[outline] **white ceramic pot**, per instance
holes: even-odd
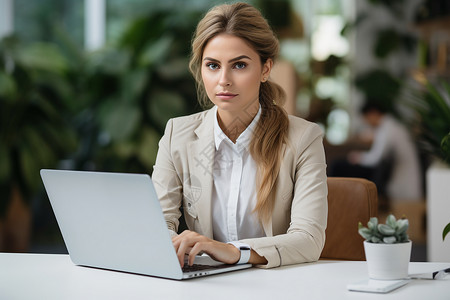
[[[368,268],[369,278],[381,280],[394,280],[408,277],[408,269],[410,260],[412,243],[411,241],[404,243],[391,244],[375,243],[370,243],[364,240],[364,247]]]

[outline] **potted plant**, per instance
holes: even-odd
[[[450,229],[449,220],[450,202],[448,198],[450,191],[450,153],[450,85],[444,81],[437,83],[439,80],[433,83],[425,79],[423,87],[413,98],[413,108],[417,115],[417,119],[415,123],[418,125],[418,140],[423,151],[431,156],[433,161],[427,171],[426,177],[427,181],[427,251],[428,261],[450,261],[450,240],[444,240]]]
[[[409,226],[409,222],[406,218],[397,220],[391,213],[386,220],[386,224],[380,224],[377,217],[371,218],[367,224],[367,227],[363,226],[361,222],[358,225],[358,233],[365,239],[364,244],[365,253],[368,266],[369,277],[373,279],[386,280],[392,280],[404,278],[408,277],[408,268],[410,259],[412,242],[409,239],[407,232]]]

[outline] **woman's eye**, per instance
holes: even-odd
[[[238,62],[233,66],[237,69],[244,69],[247,65],[247,64],[242,62]]]
[[[215,70],[219,68],[218,64],[214,63],[210,63],[212,62],[208,63],[207,62],[206,67],[212,70]]]

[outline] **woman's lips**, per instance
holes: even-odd
[[[235,94],[226,92],[220,92],[222,93],[218,93],[217,92],[216,97],[223,100],[229,100],[237,96],[239,94]]]

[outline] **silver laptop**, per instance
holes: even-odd
[[[150,175],[56,170],[41,170],[41,176],[70,257],[74,264],[79,265],[134,273],[180,280],[230,271],[249,268],[252,264],[228,265],[216,262],[207,256],[200,256],[195,259],[196,268],[192,270],[183,270],[180,265],[173,246]]]

